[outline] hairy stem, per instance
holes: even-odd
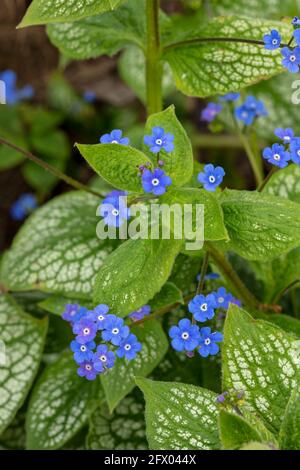
[[[105,197],[105,196],[83,184],[69,176],[65,175],[65,174],[55,167],[42,160],[28,151],[23,149],[8,141],[0,137],[0,143],[6,146],[15,150],[44,169],[44,170],[49,172],[58,178],[64,181],[69,185],[79,190],[83,190],[89,193],[99,197]]]
[[[160,43],[159,20],[159,12],[160,0],[146,0],[147,30],[146,68],[146,79],[147,101],[147,111],[148,115],[162,111],[162,65],[160,61]]]
[[[266,177],[262,182],[257,189],[257,191],[262,192],[266,185],[274,174],[278,171],[278,168],[274,166],[270,171]]]
[[[197,285],[196,295],[197,295],[201,294],[204,288],[205,278],[206,273],[207,271],[209,260],[209,253],[210,252],[206,251],[204,257],[201,269],[201,271],[198,286]]]

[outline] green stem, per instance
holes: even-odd
[[[260,192],[262,192],[266,185],[274,174],[279,170],[279,168],[274,166],[263,181],[262,182],[257,189]]]
[[[69,185],[79,190],[83,190],[98,197],[105,197],[105,196],[83,184],[69,176],[65,174],[55,167],[40,159],[34,155],[30,152],[21,148],[10,142],[0,137],[0,143],[8,147],[13,149],[21,154],[28,159],[32,161],[38,165],[58,178],[64,181]]]
[[[208,252],[209,250],[210,255],[222,273],[231,283],[235,288],[242,302],[255,309],[259,309],[261,305],[259,301],[248,289],[238,275],[234,270],[229,262],[221,252],[215,247],[211,243],[207,242]]]
[[[160,46],[159,17],[159,12],[160,0],[146,0],[147,30],[146,68],[146,79],[147,101],[147,111],[148,115],[162,111],[162,65],[160,61],[160,57],[161,53]]]
[[[220,42],[239,43],[257,45],[263,46],[265,45],[264,41],[260,40],[248,39],[244,38],[222,37],[203,37],[197,38],[189,39],[170,44],[164,48],[163,52],[167,52],[170,50],[175,49],[182,46],[205,43],[210,42]],[[281,48],[286,47],[288,44],[281,44]]]

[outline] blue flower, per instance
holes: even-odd
[[[107,316],[104,322],[104,329],[102,332],[102,337],[104,341],[110,341],[114,345],[119,345],[122,341],[124,339],[129,335],[130,331],[128,326],[124,325],[124,320],[120,318],[115,315],[107,315]]]
[[[295,138],[290,145],[291,157],[291,159],[294,163],[299,164],[300,164],[300,138]]]
[[[282,47],[281,53],[283,56],[282,65],[286,68],[292,73],[296,73],[299,71],[300,59],[300,47],[298,47],[293,50],[289,49],[288,47],[284,47],[283,49]]]
[[[97,325],[91,320],[87,318],[83,317],[77,322],[73,325],[73,333],[77,335],[76,337],[76,341],[81,344],[85,344],[88,343],[94,339],[96,335],[97,331]]]
[[[144,143],[149,147],[151,152],[156,154],[163,150],[165,150],[168,154],[174,150],[174,135],[170,133],[165,133],[164,129],[160,127],[153,127],[152,130],[152,135],[148,135],[144,136]]]
[[[250,95],[246,99],[246,101],[240,106],[235,109],[235,117],[239,120],[243,121],[246,125],[250,125],[253,123],[254,119],[258,117],[267,116],[268,114],[267,110],[266,110],[263,102]]]
[[[214,192],[218,186],[222,183],[225,172],[223,168],[219,166],[215,167],[211,164],[209,164],[204,166],[204,172],[199,173],[198,176],[198,180],[202,185],[203,183],[204,188],[208,191]]]
[[[296,42],[297,46],[300,46],[300,29],[296,29],[293,34],[294,36],[294,38]]]
[[[290,144],[292,141],[294,137],[294,133],[293,129],[289,128],[284,129],[282,128],[276,128],[274,132],[275,136],[276,136],[282,140],[285,144]]]
[[[264,38],[265,45],[265,49],[270,50],[274,50],[279,48],[281,43],[281,36],[277,30],[273,30],[268,34],[264,35],[263,40]]]
[[[80,310],[80,306],[77,304],[67,304],[66,303],[64,312],[62,314],[62,319],[71,323],[73,323],[79,320],[82,317],[78,318],[78,314]]]
[[[210,355],[216,355],[219,351],[219,346],[215,343],[222,342],[223,340],[223,336],[221,333],[217,332],[211,333],[211,328],[207,327],[201,328],[200,333],[200,335],[199,347],[198,351],[201,357],[207,357]]]
[[[300,18],[296,16],[295,16],[292,21],[291,24],[295,26],[296,26],[300,25]]]
[[[220,97],[220,100],[223,101],[238,101],[236,100],[240,99],[240,93],[230,92],[232,93],[228,93]]]
[[[0,74],[0,80],[5,83],[5,100],[8,105],[12,105],[16,104],[21,101],[25,100],[30,99],[34,96],[34,88],[28,85],[20,89],[17,88],[17,77],[15,72],[11,70],[6,70]]]
[[[86,361],[82,363],[81,363],[79,368],[77,370],[77,374],[81,377],[86,377],[87,380],[95,380],[96,377],[98,373],[95,369],[92,361]]]
[[[215,297],[217,305],[217,308],[222,308],[227,309],[229,304],[230,294],[228,293],[224,287],[220,287],[215,293]]]
[[[106,345],[99,345],[96,351],[93,355],[93,364],[96,371],[100,372],[104,372],[105,370],[113,367],[115,362],[115,354],[111,351],[110,351]]]
[[[241,307],[242,306],[242,302],[238,299],[234,297],[231,293],[228,293],[228,303],[230,303],[239,306],[237,307]]]
[[[83,363],[83,362],[92,360],[93,356],[93,352],[92,351],[95,347],[96,345],[94,341],[91,341],[85,344],[81,344],[74,340],[73,340],[70,345],[71,350],[75,353],[74,354],[73,356],[75,361],[79,364]]]
[[[35,196],[31,194],[26,194],[21,195],[18,200],[15,201],[12,205],[10,210],[10,214],[13,220],[20,221],[24,220],[27,216],[37,208],[37,200]]]
[[[134,321],[138,321],[143,319],[145,316],[149,315],[151,311],[151,307],[148,305],[146,305],[129,314],[129,318],[130,318]]]
[[[105,304],[99,304],[99,305],[95,307],[92,311],[89,311],[88,315],[88,319],[90,319],[95,322],[96,322],[97,328],[99,330],[103,330],[104,328],[104,322],[107,317],[107,314],[109,310],[109,307]]]
[[[221,104],[210,102],[204,110],[202,110],[201,115],[201,119],[202,121],[211,122],[215,119],[217,115],[221,112],[223,108]]]
[[[137,353],[141,351],[142,347],[141,343],[139,343],[137,338],[134,334],[130,334],[128,337],[121,341],[119,347],[116,352],[117,356],[121,358],[125,357],[127,360],[131,360],[135,358],[137,354]]]
[[[281,168],[285,168],[288,164],[288,162],[291,158],[291,156],[289,152],[284,149],[286,148],[282,145],[277,144],[273,144],[271,148],[269,147],[265,148],[263,152],[263,158],[267,160],[270,164],[272,164]]]
[[[220,275],[217,273],[212,272],[205,275],[205,280],[215,280],[220,278]],[[199,277],[196,279],[199,280],[200,278],[200,274],[199,276],[198,274]]]
[[[152,193],[157,196],[163,195],[166,191],[166,187],[171,185],[172,181],[170,177],[166,175],[164,171],[160,168],[156,168],[153,172],[147,169],[143,171],[142,178],[142,184],[143,188],[146,193]]]
[[[189,302],[188,307],[189,310],[193,315],[196,320],[200,322],[205,322],[206,320],[210,320],[214,317],[215,311],[217,307],[217,303],[214,294],[208,294],[207,296],[200,294],[202,295],[197,295]]]
[[[85,91],[83,94],[83,99],[88,103],[94,103],[96,101],[97,97],[95,93],[91,91]]]
[[[118,129],[114,130],[109,134],[110,133],[108,133],[101,136],[100,141],[102,144],[108,144],[108,143],[125,145],[129,145],[129,139],[125,137],[122,137],[122,131]]]
[[[123,225],[124,221],[130,219],[130,208],[127,207],[127,192],[115,190],[110,192],[102,202],[99,208],[100,215],[104,218],[106,225],[115,227],[119,227]]]
[[[172,326],[169,331],[169,335],[172,340],[171,342],[172,346],[175,350],[180,352],[183,351],[192,351],[198,347],[199,343],[200,336],[199,332],[199,328],[197,325],[193,325],[189,319],[185,318],[179,321],[178,326]]]

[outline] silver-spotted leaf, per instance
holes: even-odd
[[[19,27],[23,27],[35,25],[60,22],[73,21],[83,18],[112,10],[118,7],[125,0],[33,0],[24,17]]]
[[[137,384],[143,392],[146,400],[146,417],[147,435],[150,448],[156,450],[210,450],[220,448],[218,432],[218,411],[216,401],[217,394],[207,390],[196,386],[173,382],[159,382],[151,381],[146,379],[138,378]]]
[[[283,419],[285,407],[298,380],[300,369],[300,351],[299,340],[272,324],[261,320],[255,320],[246,312],[235,306],[231,305],[226,318],[224,333],[224,343],[222,351],[223,359],[223,390],[233,389],[245,392],[245,402],[249,408],[261,418],[270,431],[278,433]]]
[[[299,382],[293,391],[293,392],[287,404],[280,432],[279,440],[280,448],[286,450],[299,450],[300,446],[300,393]]]
[[[272,76],[283,71],[281,51],[269,51],[264,48],[263,42],[258,44],[246,42],[249,41],[262,41],[263,35],[274,29],[279,30],[285,43],[289,41],[292,32],[291,25],[279,22],[256,19],[245,17],[220,17],[212,19],[206,26],[198,30],[194,30],[183,40],[165,47],[164,59],[170,64],[178,89],[190,96],[204,97],[238,90]]]
[[[47,329],[47,319],[42,320],[38,320],[23,312],[17,303],[10,296],[1,294],[0,297],[0,433],[2,433],[11,422],[26,398],[33,381],[38,370],[43,350],[44,342]]]
[[[109,240],[99,240],[96,235],[96,227],[99,220],[95,214],[100,201],[95,196],[82,192],[71,192],[54,199],[36,211],[25,223],[14,240],[11,248],[4,256],[1,266],[0,277],[2,282],[7,288],[15,291],[38,290],[60,294],[69,297],[90,298],[92,294],[92,287],[95,276],[107,255],[113,250],[117,243]]]
[[[60,448],[78,432],[87,422],[96,405],[100,403],[99,381],[92,382],[88,381],[84,378],[78,376],[76,370],[77,366],[72,357],[71,353],[66,353],[55,363],[47,366],[34,388],[29,405],[26,423],[27,448],[34,450],[48,450]]]
[[[136,326],[130,329],[137,337],[142,346],[142,350],[137,355],[135,359],[131,361],[126,361],[123,359],[117,359],[113,368],[105,375],[101,376],[102,383],[106,398],[110,411],[112,411],[118,404],[135,386],[135,376],[147,377],[160,362],[164,356],[168,348],[168,340],[160,324],[157,320],[146,321],[144,325]]]

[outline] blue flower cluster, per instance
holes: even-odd
[[[195,322],[203,323],[214,318],[216,309],[228,309],[230,303],[234,303],[241,305],[239,301],[233,297],[231,293],[227,292],[224,287],[220,287],[217,291],[206,295],[201,294],[197,295],[189,302],[188,307],[189,311],[193,316],[193,322],[186,318],[179,321],[178,326],[171,327],[169,334],[172,346],[177,352],[185,351],[188,353],[197,350],[201,357],[207,357],[211,355],[216,355],[219,351],[218,343],[222,342],[224,336],[219,332],[212,332],[210,327],[206,327],[200,328]]]
[[[139,175],[141,176],[142,186],[145,192],[153,194],[155,196],[162,196],[166,191],[168,186],[172,185],[172,179],[160,168],[164,165],[164,161],[159,158],[159,154],[162,150],[167,154],[172,152],[175,148],[174,143],[174,135],[165,131],[162,127],[153,127],[151,135],[144,136],[144,144],[148,146],[150,151],[158,156],[157,162],[158,167],[153,169],[151,164],[148,162],[138,167]],[[105,198],[100,207],[100,213],[108,224],[106,225],[120,227],[124,221],[130,217],[130,211],[118,200],[120,196],[124,196],[127,194],[120,191],[114,191]],[[105,144],[112,144],[129,145],[129,138],[123,137],[122,130],[116,129],[111,132],[100,137],[100,143]]]
[[[137,353],[141,351],[142,345],[138,341],[136,336],[130,332],[129,328],[125,323],[123,319],[113,314],[109,314],[109,307],[104,304],[97,305],[93,310],[89,310],[76,304],[67,304],[61,318],[70,323],[74,334],[76,335],[70,346],[75,361],[79,366],[77,372],[79,376],[84,377],[89,380],[95,380],[96,376],[107,371],[114,366],[116,357],[132,360],[136,357]],[[103,342],[97,345],[95,340],[99,334]]]
[[[35,195],[31,194],[24,193],[13,203],[10,209],[10,214],[12,219],[16,221],[21,221],[23,220],[31,213],[36,209],[38,204]]]
[[[19,89],[17,86],[17,76],[15,72],[11,70],[6,70],[0,74],[0,80],[5,83],[5,96],[6,104],[10,105],[14,105],[22,101],[31,99],[34,95],[34,90],[32,86],[28,85],[24,87]]]
[[[246,99],[242,104],[235,106],[234,110],[235,118],[243,123],[248,126],[253,124],[254,120],[260,117],[267,116],[268,114],[263,102],[250,95]],[[203,110],[201,115],[201,119],[208,122],[212,122],[218,115],[223,109],[223,106],[217,103],[210,102],[207,107]],[[219,101],[223,102],[237,102],[241,97],[240,93],[231,92],[223,96],[219,97]]]
[[[205,190],[212,192],[216,191],[217,187],[221,184],[225,175],[225,173],[224,169],[220,166],[215,167],[211,164],[208,164],[204,166],[204,171],[199,173],[197,178],[198,180],[203,186]]]
[[[300,164],[300,137],[295,136],[293,129],[289,128],[285,129],[281,128],[277,128],[274,133],[282,142],[282,144],[275,143],[270,147],[265,148],[263,151],[263,158],[267,160],[271,164],[280,168],[285,168],[288,164],[290,160],[296,164]]]
[[[283,57],[282,61],[282,65],[292,73],[298,73],[300,64],[300,29],[296,27],[300,25],[300,20],[298,17],[294,17],[291,24],[297,29],[294,29],[292,38],[288,46],[282,47],[281,43],[282,39],[280,34],[277,30],[273,30],[268,34],[264,35],[263,39],[265,44],[265,49],[270,50],[275,50],[281,48],[281,53]],[[296,46],[292,46],[292,42],[296,42]]]

